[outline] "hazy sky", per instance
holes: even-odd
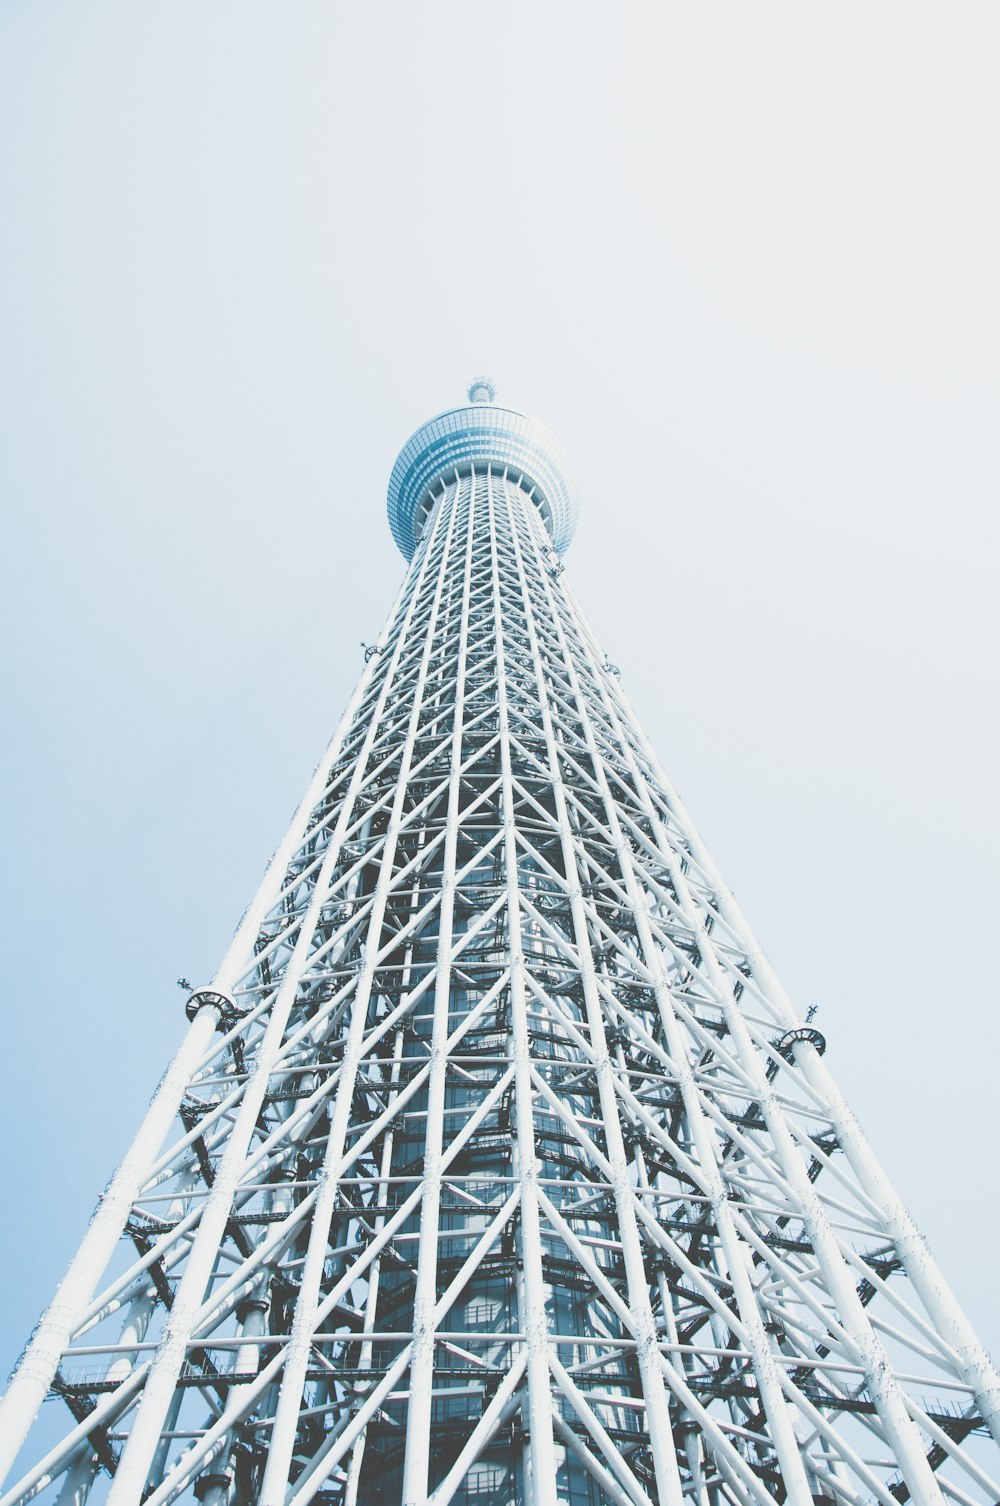
[[[411,3],[5,0],[0,9],[0,485],[5,517],[5,1032],[1,1369],[8,1368],[63,1268],[185,1025],[177,976],[210,976],[352,688],[403,572],[384,519],[384,483],[410,431],[486,372],[506,403],[542,417],[567,444],[580,476],[584,516],[566,568],[649,734],[795,1000],[818,1004],[831,1064],[985,1340],[1000,1351],[996,1281],[997,901],[996,705],[1000,202],[997,190],[999,12],[994,4],[838,4]]]

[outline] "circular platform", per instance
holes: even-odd
[[[424,511],[421,504],[442,480],[487,462],[504,467],[527,487],[542,513],[555,550],[562,554],[571,542],[579,516],[579,496],[566,451],[546,425],[485,398],[494,391],[486,379],[477,379],[469,392],[477,399],[465,406],[443,412],[422,425],[403,446],[393,468],[388,489],[387,508],[390,527],[399,548],[408,560],[414,555]]]

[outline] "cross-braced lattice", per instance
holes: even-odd
[[[395,530],[414,561],[343,722],[211,986],[192,993],[189,1032],[12,1382],[0,1416],[3,1463],[19,1462],[1,1506],[34,1499],[158,1506],[183,1498],[222,1504],[652,1506],[997,1501],[1000,1383],[826,1071],[823,1037],[795,1014],[651,753],[569,590],[557,552],[571,532],[572,496],[563,472],[539,485],[529,441],[491,400],[428,425],[410,444],[430,461],[396,486]]]

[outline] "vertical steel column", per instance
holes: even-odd
[[[627,1277],[630,1307],[634,1315],[637,1355],[647,1413],[647,1422],[661,1506],[679,1506],[683,1496],[675,1455],[668,1401],[663,1379],[641,1243],[633,1209],[626,1154],[619,1116],[602,1010],[596,988],[592,951],[581,889],[582,882],[567,807],[534,612],[533,589],[527,579],[519,535],[523,530],[535,544],[533,526],[538,516],[522,492],[503,486],[536,681],[562,854],[591,1039],[597,1057],[596,1074],[608,1154],[613,1170],[613,1193]],[[535,548],[535,568],[544,569]]]
[[[525,1483],[526,1501],[532,1506],[556,1506],[556,1467],[551,1410],[541,1226],[537,1193],[538,1161],[535,1146],[530,1040],[526,1007],[520,900],[504,638],[504,610],[500,586],[493,475],[491,466],[487,471],[499,714],[507,919],[510,954],[510,1019],[515,1076],[516,1173],[519,1180],[525,1309],[522,1322],[527,1350],[527,1428],[530,1438],[528,1453],[531,1476]]]
[[[476,489],[474,473],[469,479],[468,511],[465,529],[459,636],[447,794],[446,825],[438,924],[438,958],[433,1010],[423,1176],[424,1190],[413,1307],[413,1337],[402,1488],[402,1506],[423,1506],[428,1493],[433,1419],[433,1384],[435,1341],[434,1311],[436,1306],[443,1143],[450,1005],[452,984],[450,957],[453,939],[460,791],[465,701],[465,686],[473,544],[476,528]],[[461,483],[456,483],[451,513],[452,522],[462,506]],[[451,566],[447,557],[442,565],[442,580]]]

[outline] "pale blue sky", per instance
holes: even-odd
[[[800,4],[396,3],[5,3],[0,12],[0,483],[5,509],[5,1090],[0,1105],[6,1218],[0,1368],[7,1368],[50,1292],[184,1025],[178,978],[210,975],[351,689],[403,572],[384,520],[384,484],[410,430],[486,371],[505,402],[541,416],[567,444],[581,479],[583,519],[566,568],[657,749],[796,1000],[819,1005],[832,1066],[985,1339],[1000,1350],[995,1276],[997,807],[996,618],[1000,212],[996,189],[998,15],[993,4]]]

